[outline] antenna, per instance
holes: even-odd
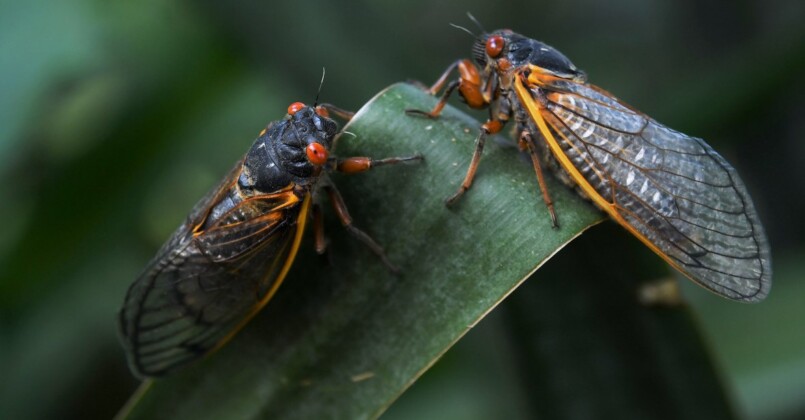
[[[467,15],[470,20],[480,29],[482,33],[486,33],[487,32],[475,17],[469,12],[467,12]]]
[[[471,32],[471,31],[464,27],[451,23],[449,25],[455,28],[463,31],[467,33],[474,38],[477,38],[477,36]]]
[[[315,98],[313,108],[315,108],[318,104],[319,96],[321,92],[323,85],[324,80],[325,78],[326,70],[323,66],[322,70],[322,74],[319,87]]]

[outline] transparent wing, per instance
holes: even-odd
[[[596,86],[552,78],[539,81],[528,89],[533,106],[529,107],[529,113],[539,112],[551,132],[543,137],[552,137],[576,170],[575,182],[586,183],[594,201],[656,252],[687,276],[716,293],[735,300],[758,301],[766,296],[771,284],[770,250],[761,223],[746,189],[735,170],[704,141],[670,129],[626,105]]]
[[[201,356],[224,343],[266,302],[279,284],[298,244],[299,217],[304,215],[307,203],[303,203],[289,190],[244,201],[210,224],[202,219],[192,220],[180,227],[130,288],[120,314],[120,329],[133,371],[143,377],[160,376]],[[222,194],[210,194],[191,214],[202,215],[210,212],[199,209],[209,208]],[[199,231],[204,224],[211,225]]]

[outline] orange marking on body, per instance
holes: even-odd
[[[233,330],[215,345],[210,351],[210,353],[215,352],[224,345],[248,323],[265,305],[274,295],[284,280],[294,261],[301,242],[305,227],[308,213],[311,202],[311,194],[308,193],[305,197],[297,219],[296,230],[291,248],[281,270],[280,271],[270,289],[265,295]]]
[[[530,85],[542,86],[550,84],[552,82],[560,81],[565,82],[569,82],[569,80],[562,78],[546,73],[547,71],[538,66],[533,65],[529,65],[528,68],[530,72],[528,76],[527,81]]]

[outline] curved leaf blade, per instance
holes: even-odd
[[[329,224],[331,267],[317,260],[308,237],[284,285],[263,311],[221,351],[169,378],[158,380],[134,402],[128,418],[257,418],[376,417],[465,333],[547,259],[585,229],[601,220],[603,216],[571,191],[555,182],[548,182],[562,228],[552,229],[530,165],[506,140],[489,142],[475,184],[454,210],[447,210],[442,202],[462,181],[480,123],[448,106],[439,121],[404,116],[405,108],[431,109],[436,100],[413,86],[399,83],[384,90],[362,108],[344,129],[355,136],[343,135],[336,150],[340,156],[369,155],[375,158],[423,153],[426,161],[420,165],[377,169],[368,174],[347,177],[334,175],[357,225],[385,246],[390,258],[402,266],[404,275],[395,279],[365,246],[349,237],[331,219]]]

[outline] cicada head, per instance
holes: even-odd
[[[522,36],[507,29],[504,29],[481,35],[473,46],[473,57],[480,66],[487,68],[491,67],[498,72],[504,72],[510,69],[519,69],[531,66],[537,67],[541,72],[576,81],[584,81],[586,77],[583,71],[579,70],[569,59],[556,49],[544,43]]]
[[[261,191],[273,191],[284,187],[291,183],[299,185],[308,185],[314,183],[328,159],[333,140],[338,130],[337,125],[332,119],[318,113],[316,109],[298,102],[288,106],[288,113],[284,119],[273,124],[260,136],[246,155],[240,180],[241,186],[255,188]]]

